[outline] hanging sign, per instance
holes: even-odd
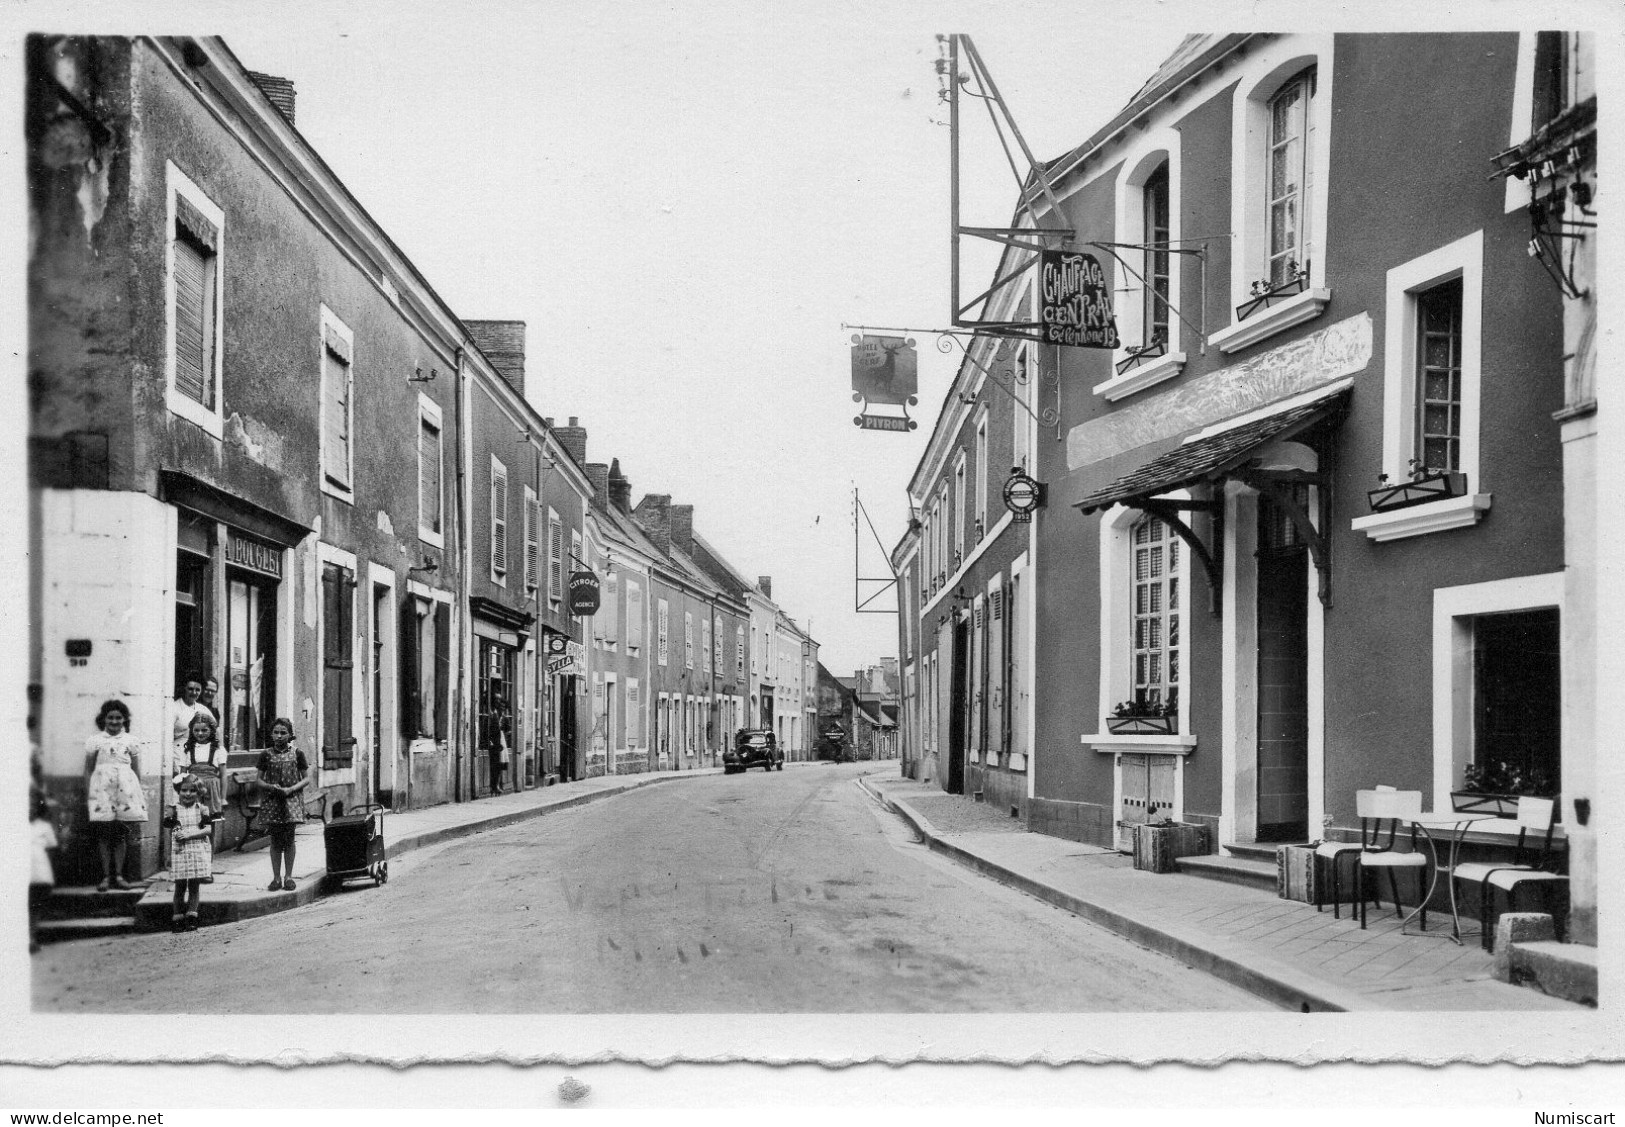
[[[860,414],[854,417],[854,422],[860,429],[905,432],[915,429],[918,425],[916,421],[906,416]]]
[[[545,669],[547,677],[581,675],[585,672],[585,648],[582,643],[571,641],[562,636],[554,636],[550,641]],[[562,647],[555,652],[553,644],[554,640]]]
[[[600,608],[600,589],[598,576],[593,571],[573,571],[569,578],[568,611],[573,616],[591,616]]]
[[[1003,488],[1003,499],[1015,522],[1022,523],[1030,522],[1033,512],[1044,504],[1048,487],[1016,469]]]
[[[855,400],[877,403],[901,405],[914,402],[917,390],[917,356],[913,340],[900,337],[854,335],[851,351],[852,386]]]
[[[1056,250],[1043,250],[1040,264],[1042,338],[1045,343],[1089,348],[1116,349],[1119,343],[1106,275],[1099,262],[1091,254]]]

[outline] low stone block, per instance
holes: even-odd
[[[1546,913],[1504,913],[1498,918],[1494,939],[1494,977],[1503,982],[1512,982],[1512,949],[1515,944],[1522,943],[1555,940],[1555,923],[1553,917]]]

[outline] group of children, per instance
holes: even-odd
[[[169,876],[173,883],[172,928],[177,932],[197,929],[202,884],[212,882],[214,826],[223,819],[226,754],[212,710],[198,703],[190,677],[183,697],[190,709],[176,725],[176,740],[170,774],[174,800],[163,812],[160,824],[170,830]],[[131,712],[123,700],[105,700],[96,717],[97,734],[87,739],[85,765],[88,820],[103,872],[97,890],[132,887],[123,875],[130,837],[150,816],[141,781],[141,744],[132,733]],[[308,765],[303,752],[295,746],[293,721],[279,716],[270,726],[270,748],[262,752],[256,764],[262,796],[258,824],[269,832],[272,876],[269,890],[292,891],[296,826],[305,820],[301,795],[308,783]],[[33,853],[30,894],[34,906],[54,882],[49,852],[57,843],[36,761],[36,775],[31,802]]]

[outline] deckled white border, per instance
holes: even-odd
[[[36,1015],[28,1011],[29,964],[21,946],[25,843],[17,797],[9,791],[12,816],[0,822],[11,892],[0,897],[0,933],[13,937],[2,957],[0,1060],[75,1063],[212,1059],[292,1068],[318,1062],[458,1063],[503,1061],[537,1066],[619,1061],[815,1061],[856,1068],[863,1062],[1020,1062],[1185,1061],[1204,1066],[1227,1060],[1330,1061],[1577,1061],[1619,1058],[1625,1047],[1616,1011],[1508,1016],[1484,1014],[1229,1015],[727,1016],[196,1017],[185,1020],[185,1038],[170,1037],[179,1024],[169,1017]],[[1428,8],[1367,0],[1357,6],[1160,3],[1154,18],[1195,28],[1336,26],[1343,30],[1426,30],[1599,26],[1616,14],[1610,5],[1586,2]],[[0,104],[10,138],[21,137],[21,35],[34,28],[130,33],[186,29],[230,34],[255,12],[177,2],[130,7],[78,0],[44,7],[13,5],[0,14],[4,48]],[[991,34],[989,10],[982,6],[818,0],[856,34],[877,20],[897,20],[926,32],[955,29]],[[12,348],[0,394],[13,397],[0,412],[0,458],[20,484],[26,422],[20,350]],[[7,341],[25,340],[23,273],[27,231],[18,223],[5,225],[4,320]],[[1621,99],[1618,35],[1599,43],[1605,185],[1621,184],[1610,128]],[[1084,20],[1112,8],[1036,0],[999,8],[999,21],[1023,19],[1036,39],[1048,19]],[[22,537],[0,539],[0,568],[12,606],[23,605],[27,571]],[[13,217],[27,214],[15,140],[0,173]],[[27,678],[25,645],[0,645],[0,684],[20,686]],[[1619,526],[1616,490],[1608,490],[1602,559],[1618,561]],[[25,748],[16,692],[9,693],[0,716],[9,749]],[[1160,1080],[1140,1098],[1145,1107],[1187,1102],[1190,1095]],[[1606,890],[1602,921],[1604,950],[1621,951],[1619,915],[1608,910]],[[1621,959],[1603,960],[1601,996],[1621,997]],[[1599,465],[1625,466],[1615,438],[1604,428]],[[320,1070],[308,1074],[282,1101],[309,1104]],[[100,1107],[119,1103],[119,1088],[112,1084],[79,1094]],[[12,530],[24,527],[22,490],[4,496]],[[1611,647],[1601,684],[1621,684],[1619,647]],[[1604,583],[1609,624],[1618,624],[1620,583]],[[1423,1087],[1392,1091],[1395,1102],[1429,1102]],[[7,787],[20,784],[23,755],[8,758]],[[265,17],[298,22],[286,7],[261,9]],[[1605,293],[1618,292],[1619,277],[1609,258]],[[1618,845],[1602,862],[1606,876],[1618,872]],[[1190,1092],[1207,1089],[1206,1075],[1196,1072]],[[1363,1077],[1349,1089],[1372,1099]],[[1599,371],[1614,371],[1613,356],[1605,352]],[[1617,769],[1606,793],[1621,794]],[[178,1105],[200,1102],[177,1092]]]

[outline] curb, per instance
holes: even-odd
[[[618,796],[646,786],[718,773],[710,768],[650,778],[629,777],[625,784],[590,791],[549,803],[506,812],[470,822],[427,830],[386,843],[386,859],[394,859],[408,852],[493,829],[504,828],[555,812]],[[337,894],[341,889],[330,886],[325,868],[305,876],[293,893],[272,893],[241,899],[200,903],[199,926],[208,926],[256,918],[304,906],[326,896]],[[134,907],[136,931],[166,930],[171,917],[171,895],[168,882],[154,884]]]
[[[889,799],[858,779],[859,785],[883,806],[905,820],[931,849],[974,871],[1101,926],[1147,948],[1169,956],[1285,1009],[1303,1012],[1335,1012],[1381,1010],[1362,995],[1326,985],[1301,972],[1247,952],[1235,945],[1183,935],[1062,891],[1007,868],[945,840],[925,818],[902,801]]]

